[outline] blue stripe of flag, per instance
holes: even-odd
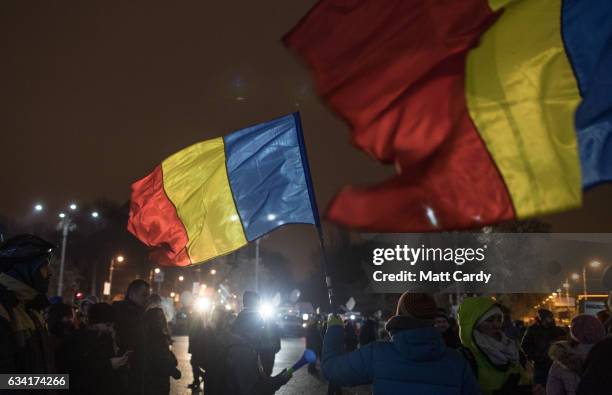
[[[612,181],[612,0],[563,0],[562,33],[567,53],[575,73],[583,100],[577,110],[575,119],[582,172],[583,187],[588,188],[603,182]]]
[[[318,225],[318,216],[301,137],[301,128],[298,114],[293,114],[237,131],[224,137],[228,177],[238,212],[248,241],[252,241],[284,224],[299,223]]]

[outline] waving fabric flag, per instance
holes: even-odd
[[[237,131],[227,136],[197,143],[169,157],[150,174],[132,185],[131,207],[128,230],[146,244],[157,248],[166,264],[181,266],[203,262],[235,250],[285,224],[296,223],[320,225],[306,156],[299,115],[297,113]]]
[[[606,0],[423,0],[357,1],[321,0],[284,39],[286,45],[304,59],[312,72],[318,94],[350,125],[354,144],[382,163],[395,165],[400,174],[376,186],[345,187],[330,204],[328,218],[352,227],[380,231],[425,231],[474,227],[580,207],[582,200],[582,189],[612,179],[612,26],[612,1]]]

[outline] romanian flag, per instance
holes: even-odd
[[[297,113],[234,132],[224,137],[204,141],[191,146],[169,157],[150,174],[132,185],[131,206],[128,227],[129,231],[146,244],[157,249],[158,257],[167,264],[181,266],[200,263],[235,250],[285,224],[300,223],[319,225],[319,219],[313,192],[299,115]]]
[[[353,144],[382,163],[395,165],[399,174],[376,186],[345,187],[330,205],[327,217],[350,227],[381,231],[429,231],[475,227],[580,207],[583,189],[612,179],[612,0],[321,0],[284,39],[286,45],[304,59],[313,74],[318,94],[351,126]]]

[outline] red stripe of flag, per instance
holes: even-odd
[[[132,185],[132,189],[130,215],[128,223],[128,230],[144,243],[152,247],[163,246],[153,251],[151,258],[163,265],[184,266],[191,264],[186,251],[186,247],[188,240],[187,234],[183,224],[180,219],[173,204],[164,192],[162,168],[160,164],[148,175]]]
[[[313,74],[318,93],[351,125],[353,143],[384,163],[395,163],[402,173],[381,185],[365,188],[347,188],[338,195],[328,210],[328,218],[352,227],[380,231],[422,231],[446,228],[466,228],[514,218],[514,211],[505,185],[472,123],[467,110],[464,91],[465,58],[469,49],[477,43],[478,38],[497,17],[490,9],[486,0],[415,1],[399,0],[390,1],[369,0],[352,2],[340,1],[320,1],[285,38],[285,44],[305,59]]]

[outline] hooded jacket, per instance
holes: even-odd
[[[350,387],[358,385],[373,384],[373,395],[399,395],[403,394],[436,395],[480,394],[476,381],[466,360],[455,350],[447,349],[439,331],[432,326],[406,316],[395,316],[387,324],[387,330],[391,332],[391,340],[373,342],[352,352],[343,354],[342,349],[344,335],[342,326],[330,326],[324,338],[322,361],[322,373],[332,385],[339,387]]]
[[[588,352],[592,347],[592,345],[582,344],[572,344],[567,341],[560,341],[552,344],[549,351],[549,355],[553,362],[548,375],[547,386],[546,384],[547,395],[575,395],[580,378],[583,372],[585,362]]]
[[[532,384],[531,379],[522,365],[518,363],[503,367],[495,366],[483,352],[479,348],[474,339],[474,332],[476,324],[483,315],[489,310],[497,304],[492,299],[484,297],[466,298],[458,309],[458,317],[460,329],[460,338],[462,345],[468,349],[473,356],[477,366],[477,371],[478,381],[483,394],[488,395],[501,390],[510,383],[510,380],[518,378],[517,385],[527,385]]]

